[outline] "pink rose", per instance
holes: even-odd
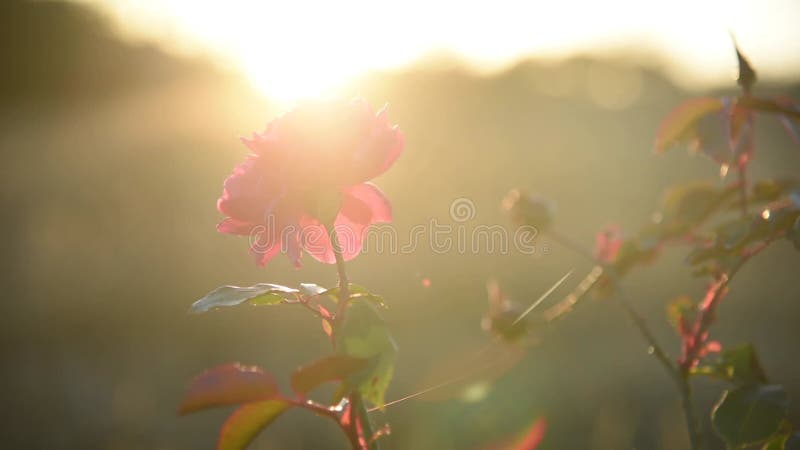
[[[376,114],[364,100],[306,103],[269,123],[264,132],[242,140],[251,152],[225,181],[223,193],[217,204],[217,209],[227,217],[216,227],[220,232],[251,236],[251,251],[262,266],[283,250],[296,267],[300,267],[301,249],[319,261],[332,264],[335,259],[330,239],[324,226],[333,222],[345,261],[360,254],[367,229],[371,224],[391,222],[392,218],[391,206],[388,200],[376,186],[367,182],[387,170],[403,150],[405,140],[397,127],[389,125],[384,108]]]

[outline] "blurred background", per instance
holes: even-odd
[[[393,202],[401,243],[415,224],[452,223],[448,209],[456,198],[470,198],[477,210],[468,226],[507,224],[498,203],[512,186],[538,191],[558,201],[558,230],[590,247],[599,228],[613,221],[631,232],[648,219],[665,187],[680,181],[718,177],[715,164],[678,150],[658,158],[650,151],[658,122],[676,103],[699,92],[735,93],[735,57],[727,31],[732,29],[762,78],[756,90],[800,97],[800,5],[794,2],[676,2],[530,3],[493,2],[485,7],[409,2],[389,5],[344,3],[257,6],[240,3],[212,6],[187,2],[27,2],[7,0],[0,3],[0,184],[2,271],[0,390],[3,400],[0,440],[10,448],[71,449],[211,449],[227,410],[179,418],[174,414],[187,380],[204,368],[233,360],[267,367],[286,385],[291,369],[330,351],[315,319],[292,307],[230,309],[203,315],[187,315],[188,305],[218,285],[262,282],[335,284],[335,270],[309,259],[298,272],[282,257],[259,270],[246,252],[247,241],[215,232],[220,184],[246,152],[239,140],[300,99],[324,95],[362,96],[375,105],[390,104],[390,117],[407,135],[407,149],[395,167],[376,181]],[[386,449],[479,449],[520,431],[541,415],[551,424],[542,449],[684,449],[688,446],[675,390],[623,314],[609,303],[591,300],[539,336],[541,341],[481,399],[412,400],[388,409],[378,420],[392,424],[392,435],[382,442]],[[424,244],[408,255],[366,254],[349,264],[351,278],[383,295],[391,307],[384,315],[400,346],[396,376],[387,396],[392,400],[420,389],[441,361],[479,350],[489,341],[478,325],[486,307],[486,281],[494,277],[514,300],[528,304],[571,268],[581,275],[591,267],[557,244],[544,241],[538,255],[436,253]],[[796,282],[799,255],[787,245],[776,245],[741,272],[722,308],[714,336],[728,346],[753,341],[773,382],[784,384],[794,399],[792,418],[800,423],[800,362],[796,361],[800,292]],[[665,320],[664,303],[679,295],[701,296],[705,282],[691,278],[677,249],[653,266],[633,273],[627,290],[673,355],[679,342]],[[347,447],[333,426],[301,411],[288,413],[254,442],[253,449],[334,449]],[[800,153],[776,123],[763,120],[759,125],[753,177],[798,175]],[[699,380],[696,394],[704,418],[723,387]]]

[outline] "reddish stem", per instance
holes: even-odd
[[[711,288],[698,309],[698,314],[691,327],[692,333],[688,338],[688,342],[679,361],[679,367],[684,375],[689,373],[690,369],[698,363],[707,342],[709,331],[716,318],[716,311],[723,298],[732,279],[749,260],[769,246],[774,240],[770,239],[763,242],[759,245],[744,252],[739,260],[726,274],[722,274]]]

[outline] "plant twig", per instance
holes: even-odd
[[[345,431],[354,450],[378,450],[378,443],[372,440],[372,426],[367,410],[359,393],[355,391],[349,395],[349,418]],[[344,320],[350,299],[349,282],[346,271],[344,258],[336,229],[332,224],[327,227],[334,254],[338,276],[339,298],[337,311],[333,320],[333,344],[336,348],[336,334],[337,328]]]
[[[606,269],[607,264],[603,261],[598,260],[592,253],[566,236],[557,233],[549,232],[550,236],[558,243],[572,250],[595,264],[609,277],[614,284],[617,295],[612,296],[627,314],[647,344],[649,353],[654,355],[675,384],[679,392],[692,450],[702,450],[703,446],[691,395],[691,390],[687,375],[682,373],[672,361],[672,359],[658,342],[644,318],[635,308],[625,295],[620,284],[620,280]],[[596,285],[591,284],[587,291]]]

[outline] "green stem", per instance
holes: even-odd
[[[356,426],[356,431],[358,431],[357,424],[361,424],[361,437],[366,445],[364,446],[369,450],[379,450],[378,441],[373,439],[374,433],[373,427],[366,407],[361,396],[358,392],[354,392],[351,396],[352,407],[354,411],[354,426]]]
[[[693,449],[703,449],[702,436],[700,430],[699,422],[696,416],[691,387],[689,380],[689,374],[685,372],[681,372],[677,380],[681,398],[681,404],[683,410],[691,447]]]
[[[350,407],[349,428],[344,430],[347,435],[354,450],[378,450],[378,442],[371,442],[373,432],[368,412],[359,393],[355,391],[349,395]],[[337,233],[334,226],[329,224],[328,229],[336,264],[338,276],[339,297],[338,306],[333,325],[334,333],[334,348],[337,344],[335,339],[337,328],[344,320],[350,298],[348,277],[346,271],[345,263]]]
[[[350,299],[349,286],[349,282],[346,271],[345,263],[337,233],[334,226],[328,226],[329,233],[335,259],[338,275],[339,299],[339,303],[337,312],[335,318],[336,323],[339,323],[344,320],[346,312],[347,305]]]

